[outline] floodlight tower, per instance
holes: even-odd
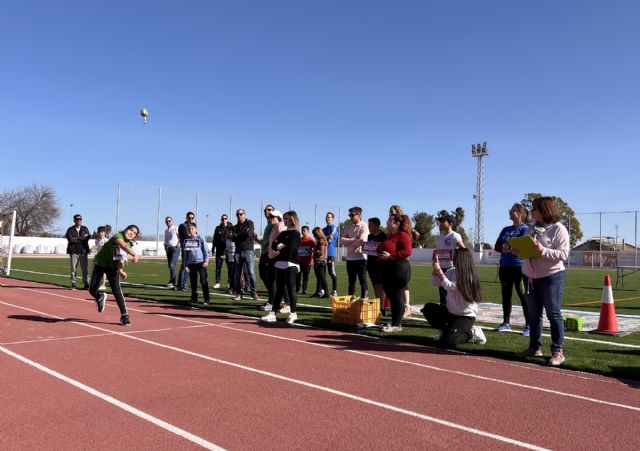
[[[476,193],[474,194],[475,204],[475,236],[474,251],[478,253],[482,253],[483,233],[483,212],[482,208],[483,192],[483,180],[484,162],[483,158],[488,155],[487,143],[483,142],[482,144],[472,144],[471,148],[472,157],[477,158],[477,170]]]

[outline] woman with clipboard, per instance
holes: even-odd
[[[530,236],[533,240],[528,248],[518,248],[512,243],[512,253],[525,257],[532,252],[540,256],[525,259],[523,266],[524,280],[526,288],[526,302],[528,307],[530,327],[530,343],[528,348],[518,354],[519,357],[542,356],[542,313],[544,309],[550,323],[551,335],[551,350],[552,354],[547,363],[552,366],[559,366],[566,360],[563,353],[564,327],[561,311],[563,289],[566,277],[566,273],[563,261],[568,259],[570,244],[569,234],[566,228],[560,221],[560,212],[553,197],[540,197],[534,199],[531,213],[536,225],[530,229]]]

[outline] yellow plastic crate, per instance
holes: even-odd
[[[340,296],[331,298],[332,312],[332,323],[350,325],[354,326],[360,323],[367,323],[378,324],[380,320],[380,302],[378,298],[373,298],[366,301],[358,300],[352,302],[352,296]]]

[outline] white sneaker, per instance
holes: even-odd
[[[99,299],[97,300],[98,312],[101,313],[104,311],[106,303],[107,298],[107,294],[104,292],[103,291],[100,295]]]
[[[331,296],[334,297],[338,295],[337,291],[335,290],[334,290],[331,292]]]
[[[290,306],[286,304],[280,308],[279,313],[290,313]]]
[[[213,286],[214,289],[219,289],[220,287],[220,283],[215,283]]]
[[[297,314],[295,313],[290,313],[289,316],[286,321],[289,324],[294,324],[294,323],[297,319]]]
[[[384,324],[386,325],[382,326],[381,331],[384,333],[395,333],[402,332],[402,330],[403,330],[401,326],[393,326],[390,324]]]
[[[259,309],[264,311],[271,312],[273,307],[271,304],[267,303],[265,303],[265,304],[259,307]]]
[[[277,319],[275,313],[273,312],[271,312],[266,315],[260,318],[260,321],[271,323],[277,322],[276,321]]]
[[[175,288],[174,284],[170,283],[169,282],[166,286],[167,289],[173,289]]]
[[[477,344],[484,345],[487,341],[485,334],[479,326],[474,325],[471,330],[472,334],[472,337],[470,341]]]
[[[324,290],[320,290],[318,293],[318,297],[324,297],[325,293],[325,291]]]

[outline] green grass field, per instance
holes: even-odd
[[[565,351],[566,361],[563,367],[615,377],[640,380],[640,332],[621,337],[611,337],[582,333],[566,332]],[[127,267],[129,276],[124,286],[126,295],[151,300],[179,305],[188,303],[190,293],[163,289],[169,276],[165,259],[148,259]],[[599,312],[604,276],[609,272],[600,270],[569,269],[563,300],[563,308]],[[15,258],[12,263],[12,278],[48,283],[60,286],[69,286],[68,262],[67,258]],[[487,345],[463,344],[459,349],[466,352],[511,360],[515,360],[514,353],[527,347],[529,339],[517,334],[485,332],[488,340]],[[310,306],[298,308],[299,321],[309,325],[325,328],[353,331],[353,328],[331,324],[331,311],[313,306],[329,307],[330,301],[301,295],[298,302]],[[430,265],[413,264],[412,269],[411,294],[412,304],[422,304],[429,301],[438,302],[438,290],[430,284]],[[613,290],[617,314],[640,314],[640,274],[634,274],[625,279],[625,290]],[[423,321],[404,321],[402,333],[387,338],[432,346],[437,332]],[[208,309],[254,316],[265,314],[256,308],[257,303],[249,300],[233,303],[231,296],[212,290],[212,303]],[[481,277],[484,301],[500,303],[500,285],[497,279],[495,266],[479,266]],[[346,267],[342,264],[337,264],[339,294],[343,294],[347,284]],[[543,336],[544,350],[548,357],[550,338]],[[379,332],[375,329],[359,332],[366,335],[379,336]],[[531,358],[530,363],[544,364],[547,358]],[[315,287],[315,277],[310,275],[310,291]],[[264,292],[264,286],[258,280],[258,289]],[[210,268],[210,285],[213,285],[212,275],[214,271]],[[481,324],[494,328],[497,324]],[[610,273],[615,284],[615,272]],[[623,347],[614,344],[624,344],[629,346]],[[226,281],[224,270],[222,280]]]

